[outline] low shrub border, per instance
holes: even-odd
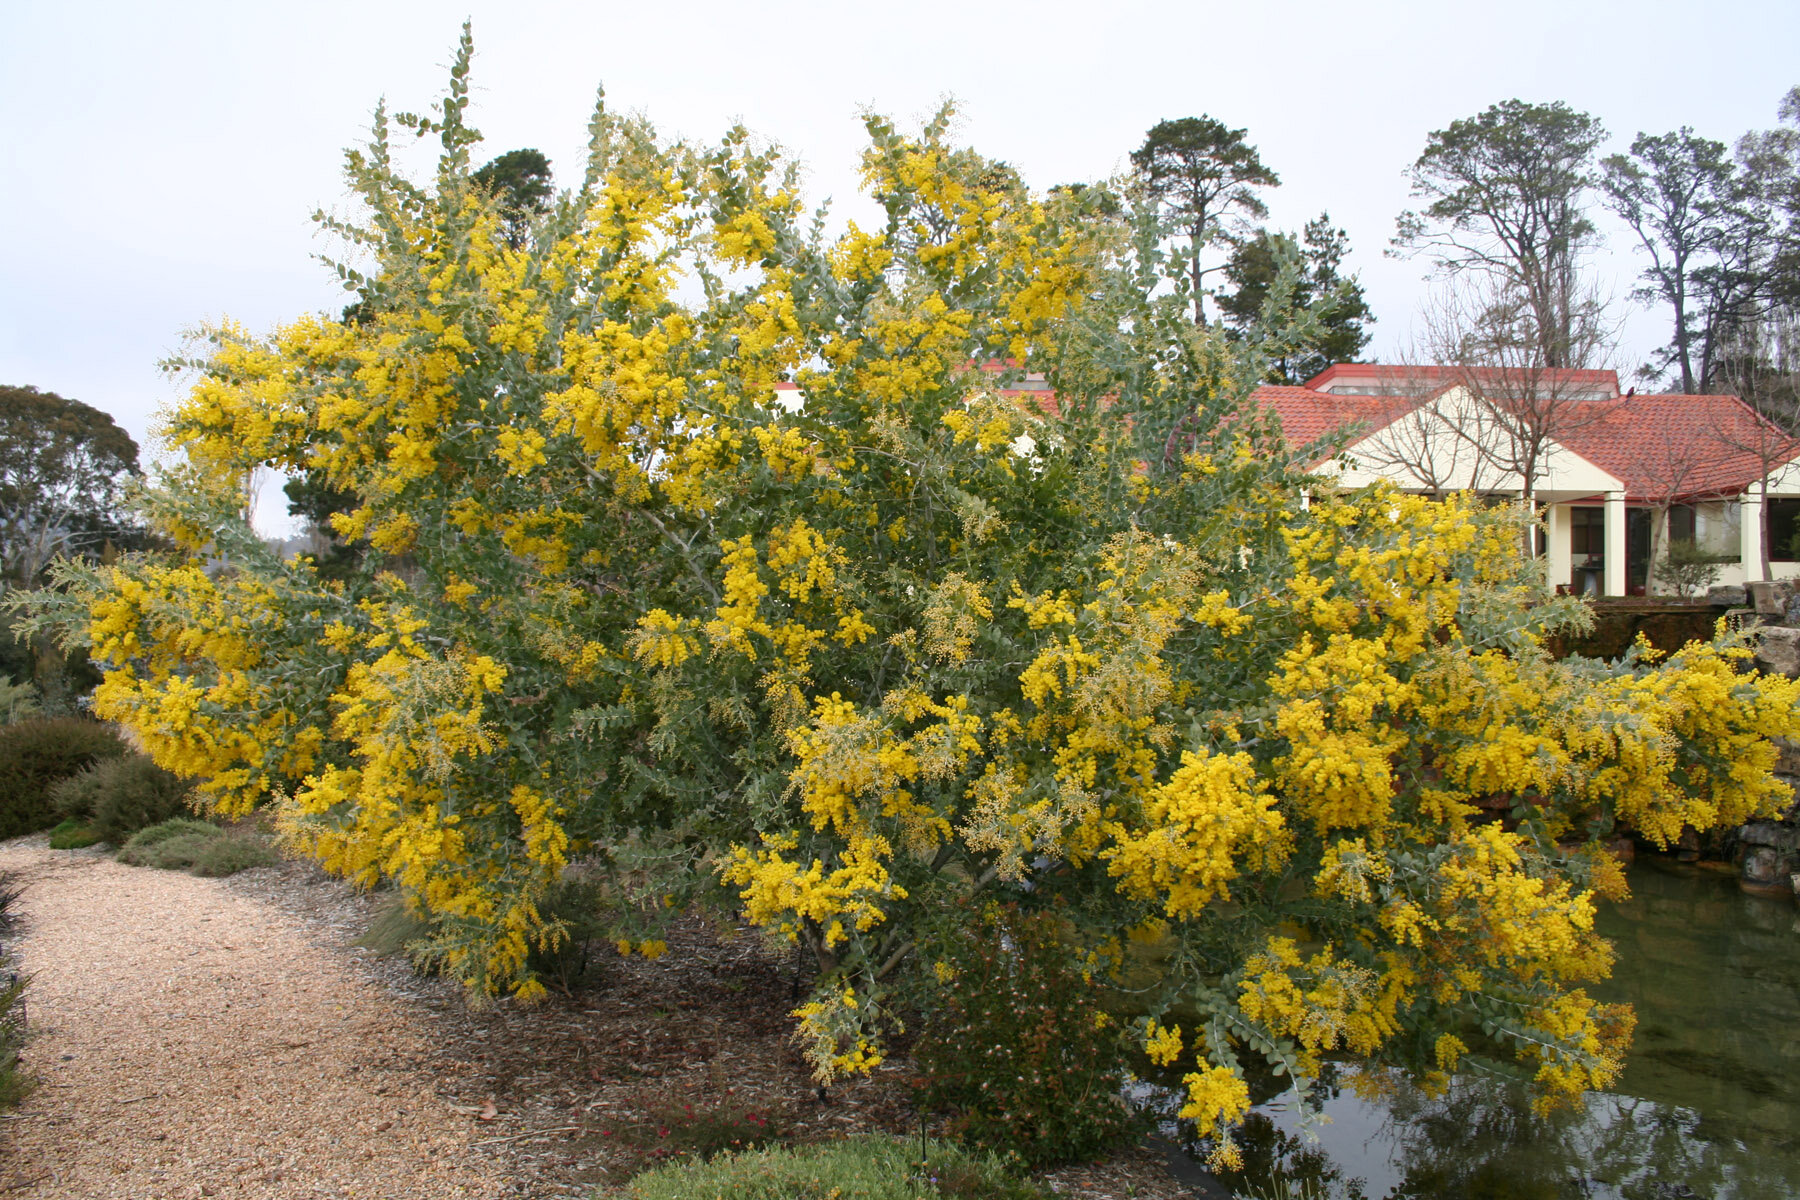
[[[974,1200],[1047,1200],[1047,1192],[1010,1174],[996,1157],[970,1153],[949,1143],[931,1142],[921,1159],[919,1143],[871,1135],[805,1146],[771,1148],[718,1156],[703,1164],[677,1163],[635,1176],[624,1191],[628,1200],[814,1200],[910,1200],[938,1196]]]
[[[264,835],[248,829],[226,829],[218,825],[192,818],[176,817],[135,833],[120,850],[118,859],[129,864],[171,870],[185,870],[202,877],[221,877],[256,867],[274,865],[280,857]]]

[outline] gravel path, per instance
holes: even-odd
[[[41,1084],[16,1112],[0,1117],[0,1198],[187,1200],[194,1197],[491,1199],[502,1192],[497,1164],[472,1146],[471,1120],[441,1095],[441,1066],[408,999],[381,990],[307,935],[296,917],[227,882],[127,866],[95,853],[50,851],[42,835],[0,843],[0,867],[26,886],[16,947],[34,981],[27,994],[32,1038],[25,1053]]]

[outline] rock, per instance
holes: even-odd
[[[1764,886],[1776,884],[1782,880],[1790,873],[1785,855],[1772,847],[1758,846],[1750,848],[1745,854],[1741,868],[1741,877],[1744,882]]]
[[[1800,678],[1800,629],[1780,626],[1762,626],[1757,631],[1756,661],[1759,667],[1768,673],[1781,675],[1791,678]]]
[[[1748,599],[1758,616],[1781,618],[1786,615],[1789,602],[1794,598],[1793,584],[1788,580],[1772,581],[1755,581],[1744,584]]]
[[[1753,821],[1739,828],[1738,835],[1740,841],[1749,846],[1770,848],[1793,853],[1800,853],[1800,828],[1769,821]]]
[[[1709,588],[1706,594],[1707,603],[1717,607],[1742,607],[1748,603],[1746,589],[1741,585],[1716,585]]]
[[[1783,620],[1785,624],[1800,625],[1800,594],[1789,600]]]
[[[1788,776],[1800,775],[1800,745],[1786,739],[1776,738],[1774,742],[1778,753],[1777,763],[1774,769],[1777,774]]]

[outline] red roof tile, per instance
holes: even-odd
[[[1360,424],[1364,435],[1384,427],[1421,404],[1420,398],[1324,394],[1305,387],[1263,385],[1253,394],[1252,401],[1275,411],[1281,423],[1283,435],[1292,446],[1303,446],[1347,425]]]
[[[1766,472],[1800,454],[1800,443],[1787,436],[1734,395],[1643,395],[1593,403],[1604,412],[1558,439],[1562,444],[1625,482],[1628,502],[1657,502],[1672,499],[1728,496],[1742,493]]]

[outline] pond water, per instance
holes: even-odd
[[[1620,949],[1614,979],[1594,992],[1635,1006],[1639,1025],[1628,1065],[1612,1093],[1592,1095],[1586,1112],[1536,1119],[1516,1084],[1460,1076],[1446,1095],[1430,1100],[1403,1084],[1382,1100],[1360,1100],[1342,1075],[1324,1109],[1330,1121],[1306,1135],[1297,1116],[1278,1103],[1262,1106],[1246,1125],[1246,1170],[1226,1181],[1241,1192],[1270,1190],[1283,1179],[1315,1186],[1293,1193],[1360,1200],[1677,1200],[1789,1200],[1800,1195],[1800,909],[1790,900],[1748,896],[1731,879],[1642,863],[1631,870],[1632,900],[1602,907],[1600,927]]]

